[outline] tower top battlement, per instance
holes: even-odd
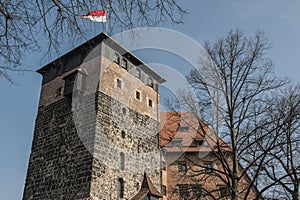
[[[166,81],[163,77],[153,70],[146,64],[132,53],[122,46],[116,41],[105,33],[103,32],[98,35],[94,37],[54,60],[36,71],[43,76],[43,80],[42,84],[44,84],[54,79],[54,78],[79,66],[85,61],[85,59],[90,52],[99,45],[103,43],[112,49],[120,56],[125,59],[133,66],[138,67],[142,71],[150,76],[159,83],[162,83]],[[109,55],[113,61],[115,55]],[[100,54],[104,55],[106,53],[101,50]],[[131,71],[130,67],[128,70]]]

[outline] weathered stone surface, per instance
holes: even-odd
[[[143,173],[147,170],[151,179],[156,187],[160,190],[161,186],[161,173],[159,168],[160,160],[160,155],[158,151],[159,147],[158,143],[159,139],[159,122],[126,107],[127,111],[126,114],[113,115],[113,110],[121,110],[125,107],[120,102],[98,91],[98,98],[96,131],[94,151],[93,173],[92,180],[91,194],[94,199],[103,199],[109,197],[113,199],[118,199],[118,179],[121,178],[125,181],[125,189],[124,198],[129,199],[137,193],[140,188],[143,177]],[[125,169],[120,171],[120,154],[122,151],[125,155]],[[126,134],[124,139],[121,133],[124,130]],[[122,125],[122,121],[128,124],[126,125]]]
[[[38,115],[36,121],[34,136],[32,146],[26,181],[23,198],[24,200],[31,199],[60,199],[64,200],[69,199],[82,199],[89,196],[90,187],[90,183],[92,175],[92,157],[83,144],[78,135],[72,118],[71,106],[71,102],[69,98],[64,98],[48,106],[39,109]]]

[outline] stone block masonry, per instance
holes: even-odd
[[[89,196],[90,188],[90,184],[92,176],[92,166],[93,158],[89,151],[86,149],[78,135],[72,118],[71,105],[71,99],[67,98],[64,98],[50,105],[40,108],[37,116],[33,141],[24,191],[23,200],[36,199],[55,199],[59,200],[76,199],[82,199]]]
[[[97,92],[97,115],[96,130],[94,150],[94,156],[91,194],[94,199],[103,199],[109,197],[113,199],[118,199],[118,181],[121,177],[125,182],[124,187],[124,199],[130,199],[137,193],[140,188],[143,177],[143,172],[147,171],[156,188],[160,190],[161,186],[160,156],[159,151],[159,122],[145,115],[143,115],[134,110],[127,107],[116,100],[101,92]],[[124,153],[124,170],[120,169],[121,162],[120,157],[120,153]],[[119,111],[118,115],[114,115],[115,110]],[[123,108],[127,110],[125,113],[121,113]],[[124,130],[125,135],[121,135]]]
[[[36,121],[34,136],[24,192],[23,200],[32,199],[84,199],[88,198],[97,199],[104,199],[110,197],[113,199],[118,199],[118,179],[121,178],[125,181],[124,199],[129,199],[137,193],[140,188],[143,176],[143,173],[146,169],[156,188],[161,188],[161,173],[159,168],[152,171],[152,166],[159,166],[160,160],[160,154],[153,154],[154,157],[147,157],[154,151],[159,149],[158,140],[159,142],[159,122],[145,115],[140,114],[101,92],[97,93],[84,97],[78,107],[82,112],[72,112],[72,105],[71,98],[65,97],[52,104],[40,107]],[[125,152],[125,163],[124,170],[120,170],[120,152]],[[120,113],[117,116],[113,114],[116,109],[121,111],[125,107],[126,113]],[[81,113],[80,118],[77,118],[76,113]],[[89,99],[94,99],[93,104]],[[96,110],[96,115],[91,114]],[[121,135],[123,130],[126,135]],[[75,125],[74,121],[74,117],[77,121]],[[126,124],[121,124],[121,120]],[[139,155],[144,155],[144,157],[139,157]]]

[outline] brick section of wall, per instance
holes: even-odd
[[[82,143],[77,133],[72,116],[71,107],[71,99],[63,98],[62,99],[50,105],[40,108],[37,116],[33,141],[26,181],[23,197],[23,200],[35,199],[64,200],[70,199],[71,200],[89,197],[91,177],[92,157],[85,147]]]
[[[179,200],[184,198],[179,197],[178,184],[199,184],[203,189],[201,199],[205,200],[222,199],[229,199],[230,197],[225,197],[221,198],[219,189],[221,185],[225,187],[226,183],[221,179],[227,180],[225,175],[220,174],[215,176],[215,173],[205,172],[204,168],[202,167],[205,162],[211,162],[213,169],[224,171],[222,165],[218,159],[212,154],[207,155],[205,158],[199,158],[199,153],[195,152],[193,153],[185,153],[180,156],[176,161],[168,165],[165,176],[163,177],[164,181],[167,181],[167,195],[162,199],[167,200]],[[240,199],[244,199],[244,192],[249,185],[249,180],[245,177],[239,181],[239,187]],[[178,167],[178,163],[185,163],[187,168],[186,172],[179,172]],[[169,153],[165,155],[166,159],[175,160],[171,157],[178,157],[180,154],[173,153]],[[255,199],[255,192],[254,187],[249,194],[248,199]],[[191,191],[187,191],[188,195],[190,195],[187,199],[198,199],[197,196],[193,196],[193,194]],[[227,161],[231,167],[232,161],[228,155]]]
[[[138,78],[134,76],[117,64],[113,62],[104,56],[101,56],[101,70],[100,77],[99,90],[107,95],[112,97],[117,100],[144,115],[147,115],[154,119],[159,119],[159,106],[160,100],[158,92],[149,86],[144,83]],[[122,88],[117,88],[117,78],[122,82]],[[140,98],[139,101],[136,97],[136,91],[140,91]],[[152,107],[149,106],[149,99],[152,100]]]

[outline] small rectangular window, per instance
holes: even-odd
[[[121,64],[121,67],[127,70],[127,59],[126,61],[123,57]]]
[[[114,62],[118,64],[119,64],[120,60],[120,57],[116,52],[114,56]]]
[[[153,103],[151,99],[149,99],[148,102],[148,106],[151,107],[153,106]]]
[[[179,132],[189,132],[189,127],[187,126],[179,126],[178,129]]]
[[[136,91],[136,99],[140,100],[141,96],[140,98],[140,92],[138,91]]]
[[[140,79],[141,77],[141,73],[140,69],[137,68],[132,71],[134,72],[132,72],[134,76]]]
[[[199,147],[203,145],[204,141],[203,139],[194,139],[194,144]]]
[[[55,95],[55,97],[57,97],[61,96],[62,92],[62,88],[60,87],[56,90]]]
[[[117,79],[117,87],[120,88],[122,87],[122,81],[119,79]]]
[[[211,173],[213,169],[213,165],[212,162],[204,162],[203,164],[204,172],[207,173]]]
[[[72,95],[73,89],[75,82],[77,74],[77,72],[73,73],[64,78],[65,80],[64,91],[64,95],[67,96]]]
[[[179,163],[177,164],[178,170],[178,172],[186,172],[187,171],[187,167],[185,163]]]
[[[153,88],[154,86],[153,79],[152,78],[148,78],[147,84],[151,87]]]

